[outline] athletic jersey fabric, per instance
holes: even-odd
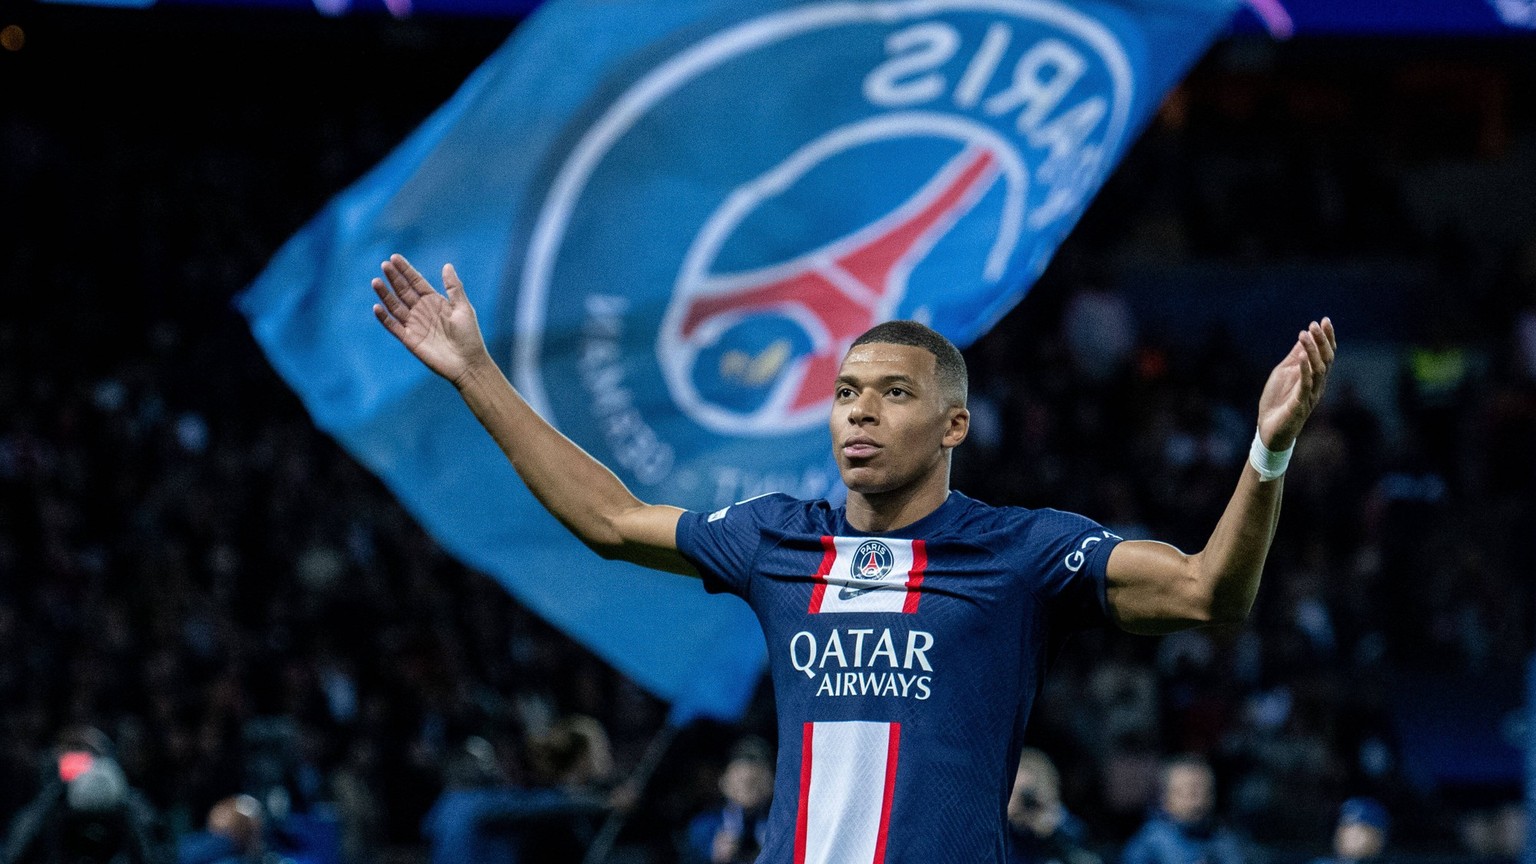
[[[1105,562],[1119,538],[1085,517],[1055,510],[995,507],[953,491],[936,511],[901,530],[875,535],[852,529],[842,508],[778,494],[763,496],[712,513],[686,512],[677,529],[678,549],[700,569],[707,591],[738,594],[754,609],[766,637],[778,716],[779,749],[775,790],[762,864],[1002,864],[1006,853],[1005,811],[1029,711],[1052,653],[1072,631],[1106,622]]]

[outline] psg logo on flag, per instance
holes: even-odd
[[[1043,268],[1126,141],[1135,86],[1127,51],[1104,23],[1054,0],[893,0],[807,3],[696,34],[638,65],[590,111],[554,173],[527,248],[517,298],[516,382],[540,411],[630,479],[674,500],[727,503],[771,489],[815,497],[837,487],[825,430],[837,366],[853,338],[880,321],[915,317],[966,345],[986,318],[1007,311]],[[709,465],[688,457],[709,436]]]

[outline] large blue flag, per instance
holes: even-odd
[[[375,169],[336,197],[286,244],[238,301],[267,355],[322,428],[377,474],[429,532],[462,562],[496,577],[521,601],[674,707],[674,719],[740,716],[764,670],[765,644],[749,609],[737,598],[707,595],[695,581],[596,558],[540,508],[450,386],[427,371],[372,318],[369,282],[389,253],[402,252],[427,274],[454,262],[494,353],[518,389],[544,417],[618,474],[642,500],[708,510],[767,491],[841,497],[826,427],[835,367],[850,341],[872,324],[894,318],[923,319],[965,348],[1018,303],[1165,95],[1231,22],[1238,0],[552,0],[542,5],[432,116]]]

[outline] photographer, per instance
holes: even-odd
[[[5,839],[3,864],[171,864],[168,833],[155,811],[137,790],[132,788],[114,756],[111,742],[103,732],[90,726],[74,726],[62,730],[49,754],[42,790],[14,818]]]
[[[1085,847],[1085,826],[1061,802],[1061,782],[1058,770],[1046,752],[1027,746],[1021,753],[1007,810],[1010,838],[1009,864],[1102,864],[1101,857]]]
[[[738,741],[732,749],[729,760],[718,780],[721,799],[719,804],[695,816],[687,827],[684,860],[689,864],[740,864],[756,860],[765,836],[767,815],[775,780],[773,756],[768,743],[755,736],[747,736]]]

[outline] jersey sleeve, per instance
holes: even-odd
[[[700,571],[706,590],[712,593],[732,593],[745,598],[750,581],[753,563],[762,540],[762,526],[776,523],[788,497],[780,495],[767,495],[737,503],[713,512],[686,511],[679,520],[676,531],[677,549]]]
[[[1110,620],[1107,596],[1106,569],[1110,551],[1123,539],[1087,517],[1055,510],[1041,511],[1036,540],[1043,551],[1042,578],[1036,592],[1047,606],[1056,625],[1068,630],[1104,625]]]

